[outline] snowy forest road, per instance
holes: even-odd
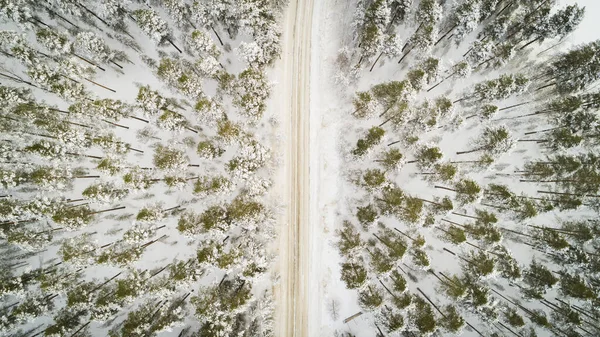
[[[284,124],[287,136],[285,163],[286,170],[287,228],[282,231],[280,255],[281,287],[279,298],[280,311],[279,315],[279,337],[308,337],[308,288],[309,250],[309,213],[310,209],[309,196],[310,188],[309,184],[310,110],[310,65],[312,26],[313,0],[292,0],[288,7],[284,29],[285,35],[282,54],[284,71],[283,82],[285,89],[281,98],[285,101]]]

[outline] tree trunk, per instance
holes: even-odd
[[[523,46],[518,49],[519,51],[524,49],[530,45],[538,41],[542,38],[542,36],[538,36],[537,38],[527,43]]]
[[[370,72],[374,71],[373,70],[373,69],[383,54],[383,52],[381,52],[374,62],[369,71]]]
[[[87,78],[83,78],[89,82],[94,84],[105,89],[110,91],[114,93],[116,93],[116,91],[115,90],[100,84]]]
[[[68,152],[67,152],[64,154],[76,156],[85,157],[93,159],[103,159],[102,157],[89,155],[80,154]]]
[[[78,3],[79,2],[75,2],[77,5],[81,7],[97,19],[106,25],[106,26],[111,27],[108,23],[97,15],[92,11],[87,8],[87,7],[83,5]]]
[[[567,40],[561,39],[561,41],[560,41],[556,44],[555,44],[552,46],[537,54],[536,56],[538,56],[558,46],[565,42]]]
[[[406,52],[401,58],[398,63],[399,64],[408,56],[413,49],[412,47],[411,49]]]
[[[117,210],[121,210],[126,208],[125,206],[121,206],[119,207],[113,208],[104,210],[96,211],[89,214],[93,214],[91,215],[97,214],[109,212]]]
[[[476,152],[481,151],[485,148],[481,147],[480,148],[472,149],[474,150],[462,151],[456,152],[457,155],[467,154]]]
[[[496,17],[500,16],[505,10],[512,6],[515,2],[514,0],[509,3],[496,14]]]
[[[130,116],[126,116],[126,117],[141,121],[145,123],[149,123],[149,120],[144,119],[137,117],[129,115]]]
[[[466,96],[460,99],[453,101],[452,104],[455,104],[472,98],[476,96],[474,95],[470,95],[472,96]]]
[[[445,318],[446,318],[446,316],[432,300],[418,287],[417,288],[417,289],[428,302]]]
[[[3,76],[19,83],[23,83],[31,86],[37,88],[41,88],[37,86],[30,82],[22,80],[16,77],[11,76],[1,73],[0,72],[0,76]]]
[[[530,101],[522,103],[521,103],[505,107],[498,109],[498,111],[502,111],[517,107],[524,105],[530,104],[532,102]]]
[[[102,121],[108,124],[125,129],[130,129],[128,128],[130,127],[126,126],[120,124],[114,123],[110,121],[103,119],[102,120]]]
[[[91,323],[91,321],[89,321],[83,325],[72,334],[71,333],[70,337],[74,337],[81,331]]]
[[[364,59],[364,55],[361,55],[361,56],[357,64],[357,66],[361,66],[360,65]]]
[[[114,61],[112,60],[109,61],[109,62],[115,65],[121,69],[123,69],[123,67]]]
[[[393,119],[393,117],[391,117],[387,119],[379,125],[378,126],[378,127],[382,127],[383,126]]]
[[[109,279],[96,287],[88,292],[88,295],[93,293],[98,290],[123,273],[124,272],[119,272],[119,273]]]
[[[559,192],[543,191],[537,191],[537,193],[548,194],[561,195],[574,196],[585,197],[589,197],[600,198],[600,195],[592,195],[582,194],[564,193]]]
[[[445,81],[449,79],[457,73],[455,72],[454,72],[445,78],[440,82],[436,84],[432,87],[427,90],[427,92],[429,92],[434,89],[438,86],[445,82]]]
[[[523,135],[528,135],[540,133],[551,131],[563,128],[565,127],[556,127],[554,128],[547,129],[536,131],[531,132],[527,132]]]
[[[473,216],[470,216],[465,214],[455,213],[457,212],[452,212],[451,214],[464,217],[474,219],[481,220],[481,218]]]
[[[454,189],[442,186],[436,185],[435,184],[434,188],[442,189],[445,190],[452,191],[456,193],[459,193]]]
[[[416,240],[414,239],[408,235],[401,231],[396,228],[393,229],[395,230],[409,239],[413,242]]]
[[[176,206],[163,210],[163,213],[169,212],[177,209],[181,207],[179,204],[178,206]]]
[[[95,63],[83,57],[78,55],[75,53],[70,53],[85,62],[93,66],[98,68],[103,71],[105,71],[106,70]]]
[[[404,51],[407,47],[409,43],[410,39],[411,38],[409,38],[401,50],[401,52],[405,52]],[[420,23],[420,24],[417,29],[413,34],[411,37],[419,31],[423,24],[424,23]]]
[[[447,32],[443,35],[434,43],[434,47],[436,46],[449,34],[457,27],[458,27],[458,24],[456,24]]]
[[[547,85],[545,85],[534,90],[536,91],[536,92],[541,90],[545,88],[557,85],[557,82],[553,82],[555,83],[551,83]]]
[[[65,22],[78,29],[82,29],[81,28],[72,22],[68,20],[63,16],[57,13],[51,9],[46,6],[44,6],[49,13],[57,17]]]
[[[182,53],[182,50],[176,45],[174,43],[170,38],[166,38],[167,41],[180,53]]]
[[[214,28],[214,26],[212,26],[210,27],[213,32],[216,36],[221,46],[224,46],[224,44],[221,38]]]

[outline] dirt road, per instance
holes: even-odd
[[[310,135],[309,131],[310,113],[310,66],[313,0],[292,0],[288,6],[284,27],[283,51],[282,53],[284,73],[282,83],[285,87],[281,99],[285,101],[285,107],[283,123],[287,135],[285,153],[286,181],[285,194],[288,207],[286,215],[287,227],[281,232],[280,253],[280,266],[281,280],[278,298],[278,335],[282,337],[308,337],[308,288],[309,248],[309,155]]]

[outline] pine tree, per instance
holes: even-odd
[[[475,142],[476,147],[472,150],[457,152],[457,154],[464,154],[483,151],[487,154],[494,155],[499,155],[510,150],[514,143],[514,140],[510,136],[509,130],[505,127],[501,126],[499,127],[486,127],[480,137]]]
[[[430,304],[425,301],[418,296],[413,296],[412,302],[416,303],[414,308],[409,314],[410,318],[417,328],[421,334],[425,334],[433,332],[438,324],[435,319],[433,311]]]
[[[367,279],[367,272],[361,264],[359,259],[356,264],[355,262],[343,263],[341,265],[341,280],[345,282],[347,289],[354,289],[361,288],[365,283]]]
[[[600,78],[600,60],[597,55],[600,49],[600,41],[594,41],[576,48],[566,53],[561,54],[550,66],[548,71],[552,76],[554,81],[551,85],[556,86],[556,90],[561,94],[566,94],[580,90],[584,88],[589,84]]]
[[[352,154],[358,157],[364,156],[371,148],[380,143],[386,131],[378,127],[373,127],[368,130],[366,137],[357,141],[356,148],[352,152]]]
[[[533,259],[528,269],[523,272],[523,282],[529,286],[528,288],[523,288],[524,295],[527,297],[538,298],[542,298],[543,294],[547,291],[547,289],[555,285],[559,281],[552,273],[548,268],[534,260]]]

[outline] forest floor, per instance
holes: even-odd
[[[307,336],[308,320],[308,286],[310,214],[309,194],[310,101],[310,67],[313,0],[294,0],[289,5],[284,22],[285,32],[283,42],[281,87],[276,92],[284,110],[282,114],[282,124],[285,131],[285,154],[284,166],[285,174],[284,193],[287,209],[284,222],[287,226],[282,229],[280,237],[279,265],[281,276],[278,292],[278,336]]]

